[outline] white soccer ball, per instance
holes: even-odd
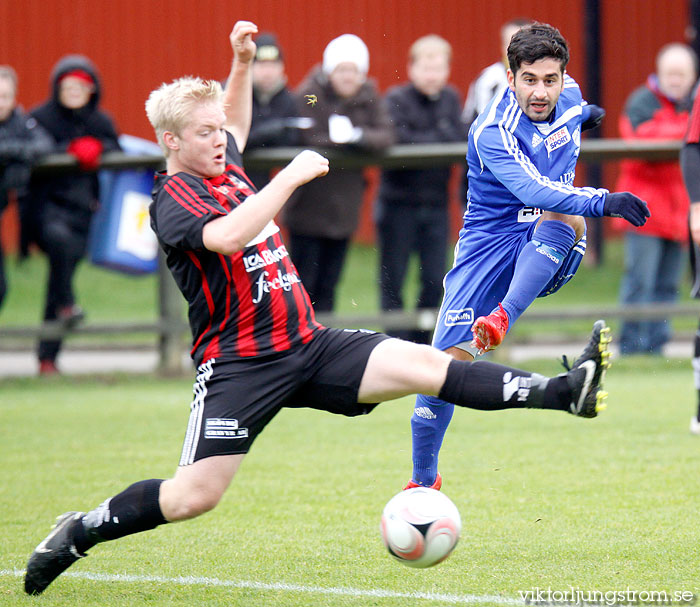
[[[380,529],[383,541],[390,554],[399,561],[410,567],[423,568],[435,565],[448,557],[458,542],[461,529],[461,518],[458,510],[452,501],[444,494],[436,490],[424,487],[418,487],[402,491],[393,497],[386,505],[382,515]]]

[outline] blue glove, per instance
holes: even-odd
[[[636,227],[639,227],[645,224],[647,219],[651,215],[646,202],[634,195],[628,192],[620,192],[618,193],[607,193],[605,201],[603,211],[604,216],[617,217],[623,218]]]
[[[589,104],[583,107],[582,114],[583,120],[581,126],[581,130],[583,131],[595,128],[599,126],[606,114],[604,109],[596,105]]]

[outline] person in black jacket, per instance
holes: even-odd
[[[247,150],[271,147],[296,146],[300,145],[299,129],[311,122],[309,118],[300,118],[295,97],[287,86],[287,80],[282,50],[274,34],[264,33],[256,37],[257,50],[252,68],[253,88],[253,106],[252,121]],[[270,171],[258,170],[246,172],[258,190],[265,186],[270,180]]]
[[[380,270],[381,308],[386,311],[403,309],[402,291],[410,258],[414,252],[419,255],[421,285],[417,303],[417,308],[435,308],[441,303],[442,281],[446,269],[448,236],[448,183],[451,169],[447,166],[433,168],[383,171],[375,214],[380,252]],[[385,97],[399,144],[457,142],[466,140],[466,127],[461,121],[461,106],[458,94],[447,82],[450,74],[451,45],[438,35],[427,35],[415,41],[409,50],[408,69],[409,82],[390,89]],[[401,331],[394,333],[398,337],[429,344],[430,331]]]
[[[54,67],[51,77],[51,97],[43,104],[32,110],[31,115],[54,139],[54,152],[72,154],[77,158],[80,171],[67,174],[44,174],[32,178],[28,195],[23,204],[23,225],[28,229],[23,243],[36,242],[47,255],[50,267],[44,320],[60,320],[70,327],[83,319],[83,311],[76,305],[72,282],[78,263],[85,254],[91,217],[96,209],[99,197],[99,184],[96,172],[102,152],[120,150],[117,135],[112,119],[98,108],[101,92],[101,86],[97,69],[88,58],[80,55],[69,55],[62,58]],[[61,346],[61,340],[41,340],[38,350],[40,374],[57,373],[55,362]]]
[[[27,117],[22,109],[16,105],[17,77],[14,69],[9,66],[0,66],[0,217],[11,200],[23,196],[30,178],[31,165],[35,159],[51,150],[52,146],[51,139],[33,118]],[[7,291],[2,244],[0,242],[0,305],[1,307]]]

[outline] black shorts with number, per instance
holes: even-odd
[[[361,404],[357,402],[360,383],[370,354],[376,345],[389,337],[383,334],[365,331],[337,329],[322,329],[309,343],[275,355],[251,359],[222,360],[210,359],[199,366],[194,388],[194,398],[180,462],[181,467],[210,456],[247,453],[256,437],[283,407],[307,407],[349,416],[368,414],[377,404]]]

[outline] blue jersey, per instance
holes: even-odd
[[[564,86],[552,115],[552,120],[540,123],[531,121],[519,107],[514,93],[507,88],[502,95],[495,97],[470,128],[467,158],[469,187],[467,210],[464,216],[464,228],[494,232],[523,232],[546,210],[565,214],[595,217],[603,216],[603,204],[608,190],[573,186],[575,167],[580,151],[581,125],[587,114],[578,84],[565,74]]]

